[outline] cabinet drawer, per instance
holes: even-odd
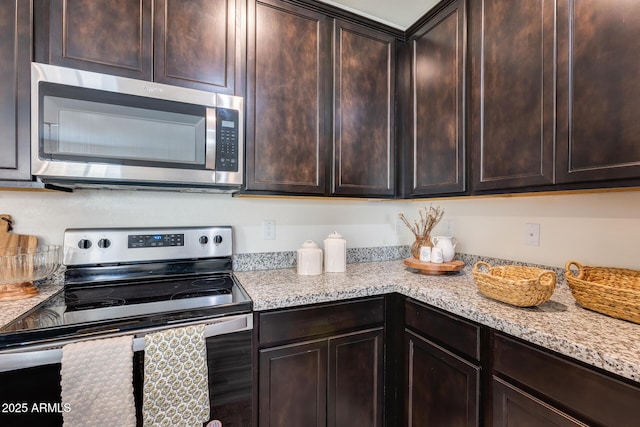
[[[449,314],[444,313],[420,303],[411,300],[407,300],[405,310],[405,320],[407,327],[411,328],[442,345],[472,358],[476,360],[480,360],[480,327],[476,325]]]
[[[263,313],[259,313],[259,344],[273,344],[279,342],[332,334],[357,328],[379,325],[384,322],[384,297],[377,297],[363,300],[316,305],[300,308],[295,308]]]
[[[537,348],[520,342],[499,333],[494,333],[492,343],[494,356],[493,367],[495,372],[509,377],[521,384],[539,397],[556,404],[560,408],[575,415],[591,424],[610,426],[636,425],[640,415],[640,388],[604,374],[590,368]]]

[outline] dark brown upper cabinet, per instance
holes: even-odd
[[[243,11],[242,0],[114,0],[106,2],[98,2],[94,0],[49,0],[49,16],[43,19],[48,26],[48,31],[42,30],[37,42],[36,57],[37,61],[73,68],[200,89],[233,94],[241,72],[241,35],[243,28],[238,18]]]
[[[0,3],[0,74],[1,78],[0,83],[0,180],[30,180],[30,168],[30,81],[31,45],[31,1],[25,0],[5,0]]]
[[[334,25],[334,116],[333,175],[332,194],[342,195],[393,196],[395,191],[395,138],[394,115],[395,83],[395,38],[389,35],[337,20]]]
[[[155,0],[154,27],[154,80],[163,83],[219,92],[233,94],[236,81],[241,81],[241,72],[242,32],[237,30],[240,20],[235,22],[243,2],[234,0]]]
[[[140,79],[151,80],[153,75],[152,64],[152,0],[116,0],[105,2],[98,2],[94,0],[50,0],[49,33],[42,35],[46,38],[40,41],[44,46],[37,51],[46,53],[46,58],[36,58],[40,61],[62,66]]]
[[[407,111],[411,118],[407,121],[409,129],[406,133],[405,176],[405,194],[411,197],[460,192],[465,191],[465,61],[466,31],[465,0],[459,0],[452,3],[429,19],[409,37],[410,61],[410,107]]]
[[[324,194],[326,190],[326,171],[328,150],[330,142],[330,119],[327,115],[330,98],[331,59],[330,54],[331,29],[326,17],[319,13],[277,0],[249,1],[248,13],[246,123],[246,189],[307,194]]]
[[[471,129],[473,190],[493,190],[550,184],[554,182],[555,80],[555,2],[550,0],[525,0],[516,2],[505,0],[480,0],[470,2],[469,16],[470,22],[471,90]]]
[[[608,180],[640,177],[640,122],[638,116],[640,109],[640,57],[637,53],[637,42],[640,38],[640,2],[631,0],[608,2],[593,0],[570,1],[564,0],[558,2],[558,106],[557,179],[559,183]]]

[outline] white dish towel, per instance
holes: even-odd
[[[210,407],[209,400],[207,357],[204,333],[204,324],[168,330],[145,335],[144,378],[143,401],[143,423],[145,427],[168,426],[186,426],[201,427],[209,418]]]
[[[62,350],[61,385],[62,404],[69,410],[63,413],[64,427],[87,426],[106,426],[135,427],[136,419],[133,389],[133,362],[132,335],[113,338],[87,341],[65,345]]]

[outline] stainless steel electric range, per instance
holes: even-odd
[[[232,262],[233,235],[232,227],[213,227],[89,229],[68,229],[64,236],[64,263],[66,267],[64,289],[47,301],[0,330],[0,349],[37,343],[82,338],[92,335],[121,333],[139,329],[194,321],[215,317],[251,313],[252,302],[233,275]]]
[[[203,323],[207,339],[212,413],[224,413],[238,425],[249,425],[251,413],[251,358],[252,302],[234,275],[232,267],[233,231],[230,226],[212,227],[69,229],[64,233],[64,287],[60,292],[14,321],[0,329],[0,376],[5,384],[14,381],[24,387],[24,399],[56,399],[60,383],[43,384],[43,369],[54,378],[59,370],[63,345],[77,341],[129,334],[134,336],[134,350],[140,353],[144,350],[144,335],[159,330]],[[8,394],[1,399],[16,399],[17,386],[6,388]],[[41,396],[47,388],[49,395]]]

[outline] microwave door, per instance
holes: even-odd
[[[167,166],[178,165],[189,168],[205,168],[205,141],[206,119],[201,108],[183,112],[170,111],[154,108],[142,108],[123,104],[113,104],[54,96],[44,96],[43,103],[44,128],[42,138],[42,150],[45,157],[55,159],[74,160],[136,166]]]

